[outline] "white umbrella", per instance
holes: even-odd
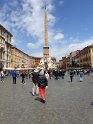
[[[34,68],[17,68],[14,70],[32,70]]]
[[[14,68],[4,68],[4,70],[14,70]]]

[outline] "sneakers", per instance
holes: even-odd
[[[41,102],[43,103],[47,102],[45,100],[41,99]]]
[[[30,92],[32,93],[32,96],[34,96],[34,93]]]
[[[39,94],[33,94],[32,92],[32,96],[37,95],[35,96],[39,96]]]
[[[22,82],[20,83],[26,85],[26,83],[22,83]]]
[[[26,83],[23,84],[26,85]]]
[[[39,96],[39,94],[36,94],[36,96]]]

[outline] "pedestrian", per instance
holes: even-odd
[[[50,70],[49,78],[51,79],[53,76],[52,70],[51,72]]]
[[[71,82],[72,82],[74,74],[73,70],[70,70],[70,78]]]
[[[28,73],[29,77],[30,80],[31,75],[32,74]]]
[[[22,72],[21,77],[22,75],[22,84],[26,84],[25,81],[25,72]]]
[[[16,80],[17,74],[15,70],[13,70],[12,73],[13,80],[13,84],[16,84]]]
[[[63,69],[61,72],[62,79],[64,79],[65,71]]]
[[[59,79],[58,76],[58,70],[55,70],[55,79],[58,80]]]
[[[48,81],[49,77],[48,71],[45,71],[45,76],[47,79]]]
[[[38,68],[37,70],[36,68],[32,74],[32,80],[33,84],[32,93],[33,97],[36,93],[37,96],[39,94],[38,85],[39,75]]]
[[[41,102],[43,103],[47,102],[45,100],[45,93],[46,89],[48,86],[48,81],[45,75],[44,76],[44,71],[42,70],[41,69],[40,73],[38,85],[39,89],[39,91],[41,98]]]
[[[90,71],[90,75],[93,76],[93,67]]]
[[[3,71],[1,71],[1,81],[4,82],[4,76],[5,76]]]
[[[82,82],[84,77],[84,72],[82,70],[79,72],[80,78],[80,82]]]

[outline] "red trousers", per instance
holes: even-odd
[[[45,100],[45,88],[43,88],[39,87],[39,92],[41,96],[42,99]]]

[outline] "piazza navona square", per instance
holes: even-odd
[[[64,124],[93,124],[93,61],[93,12],[93,0],[54,0],[0,0],[0,124]]]

